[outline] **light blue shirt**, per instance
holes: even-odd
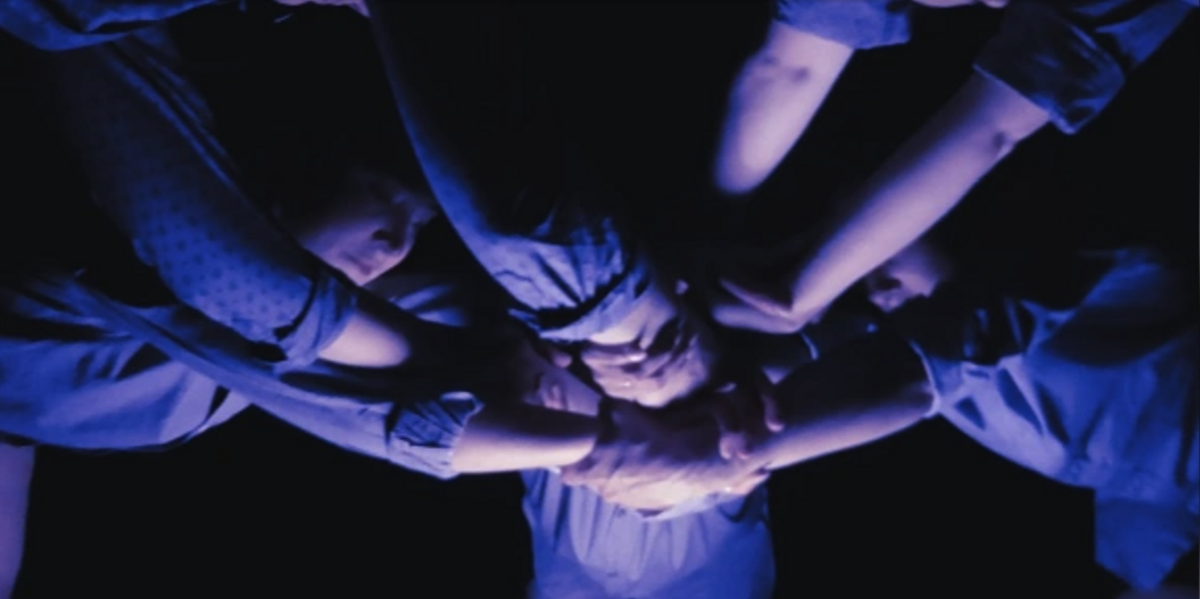
[[[897,321],[924,359],[936,397],[935,412],[990,450],[1059,482],[1096,490],[1096,556],[1099,562],[1139,589],[1156,586],[1182,555],[1196,545],[1200,529],[1200,426],[1197,419],[1200,374],[1195,291],[1188,288],[1189,278],[1148,252],[1129,251],[1078,262],[1075,273],[1063,273],[1063,286],[1074,275],[1081,284],[1077,299],[1070,303],[1023,295],[973,294],[969,286],[952,284],[894,314]],[[1098,273],[1086,283],[1084,273]]]

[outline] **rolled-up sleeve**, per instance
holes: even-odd
[[[362,377],[340,375],[328,379],[310,370],[303,379],[285,377],[285,385],[278,390],[260,389],[249,397],[251,402],[265,411],[306,432],[344,449],[388,461],[401,467],[442,479],[452,478],[458,474],[451,465],[454,450],[470,418],[483,408],[483,403],[470,393],[463,391],[439,391],[428,389],[418,382],[395,377],[392,385],[364,393],[362,388],[354,389],[355,381],[361,383]],[[343,387],[340,391],[329,388],[328,381]]]
[[[140,28],[175,16],[200,6],[216,3],[218,0],[6,0],[0,6],[0,28],[26,43],[44,50],[59,51],[112,41]]]
[[[168,289],[180,300],[250,340],[278,347],[290,363],[310,363],[319,351],[339,334],[353,305],[355,290],[306,252],[246,197],[238,182],[238,173],[213,135],[206,105],[180,72],[169,38],[161,28],[146,28],[109,43],[61,53],[34,52],[39,60],[39,77],[48,84],[48,98],[95,201],[126,239],[131,241],[139,259],[153,269]]]
[[[402,467],[444,479],[457,475],[450,465],[455,447],[471,417],[484,407],[481,401],[457,385],[463,365],[401,367],[396,369],[362,369],[318,361],[306,366],[283,369],[277,364],[257,359],[252,344],[188,307],[178,304],[148,307],[134,307],[87,286],[77,284],[64,289],[64,300],[112,323],[188,367],[288,423],[346,450],[389,461]]]
[[[906,43],[910,36],[910,0],[776,0],[774,19],[792,28],[857,49],[865,49]]]
[[[1188,2],[1177,0],[1070,0],[1040,1],[1015,2],[1007,8],[997,35],[986,45],[975,65],[977,71],[1010,87],[1035,104],[1048,111],[1055,125],[1064,133],[1074,133],[1096,117],[1115,97],[1132,71],[1149,57],[1179,25],[1191,10]]]

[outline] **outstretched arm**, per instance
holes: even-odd
[[[778,385],[775,391],[785,426],[783,431],[767,439],[753,459],[768,470],[775,470],[804,461],[871,442],[901,431],[918,422],[929,414],[933,400],[924,369],[919,359],[904,341],[883,332],[825,354],[818,360],[792,373]]]
[[[773,314],[781,321],[783,330],[798,330],[854,283],[920,237],[957,205],[973,186],[997,165],[1017,144],[1049,122],[1049,113],[1005,84],[976,73],[961,90],[854,194],[844,202],[815,245],[784,280],[783,288],[773,292],[727,280],[727,289],[754,309]]]
[[[774,316],[784,330],[796,330],[860,278],[916,240],[962,200],[969,190],[1019,143],[1050,121],[1067,134],[1076,132],[1101,113],[1122,88],[1130,73],[1148,58],[1178,26],[1191,10],[1184,2],[1115,2],[1103,0],[1063,0],[1054,2],[1020,2],[1007,7],[999,30],[977,59],[974,74],[956,95],[861,188],[846,200],[812,248],[795,263],[794,269],[779,286],[742,285],[732,280],[728,288],[751,308]]]

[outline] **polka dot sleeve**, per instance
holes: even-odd
[[[231,161],[214,139],[207,107],[182,76],[169,39],[160,28],[147,28],[105,44],[42,56],[46,64],[40,71],[50,93],[50,100],[97,203],[132,243],[139,258],[155,270],[165,285],[183,302],[251,340],[278,346],[289,360],[308,361],[337,334],[352,299],[352,290],[298,246],[244,195]]]

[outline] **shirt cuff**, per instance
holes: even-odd
[[[440,401],[419,403],[403,409],[389,435],[388,450],[388,460],[405,468],[422,472],[443,480],[455,477],[458,473],[451,466],[453,451],[470,419],[484,407],[476,397],[464,392],[452,392],[441,395]]]
[[[1168,1],[1134,6],[1110,2],[1079,6],[1053,2],[1015,2],[1007,8],[998,33],[985,47],[974,67],[979,73],[1005,84],[1049,113],[1052,121],[1064,133],[1075,133],[1099,114],[1122,88],[1129,73],[1154,52],[1191,11],[1182,2]]]
[[[910,2],[906,0],[776,0],[774,20],[797,30],[807,33],[857,49],[865,49],[906,43],[910,38]]]
[[[632,313],[636,304],[650,287],[654,276],[653,270],[643,258],[646,253],[638,252],[630,257],[628,269],[616,277],[604,288],[597,291],[594,301],[567,315],[529,310],[521,308],[512,310],[511,315],[534,329],[541,338],[558,342],[570,343],[584,341],[619,324]]]
[[[359,289],[327,269],[321,267],[313,281],[311,295],[302,315],[292,327],[277,332],[278,346],[285,356],[282,367],[287,368],[303,367],[314,362],[318,358],[318,353],[334,341],[344,330],[357,305]]]

